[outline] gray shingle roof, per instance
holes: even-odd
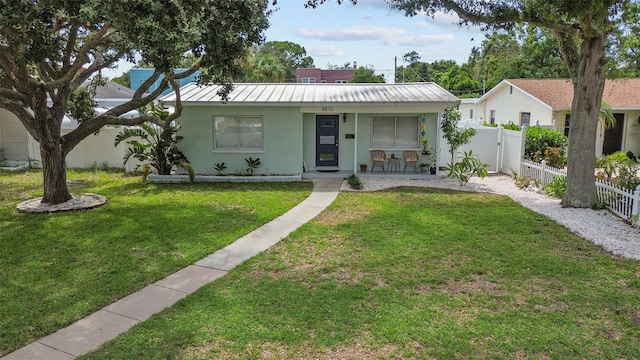
[[[389,105],[422,105],[426,103],[455,104],[459,103],[459,99],[435,83],[377,84],[352,83],[346,84],[317,84],[283,83],[272,84],[256,83],[245,83],[235,84],[227,103],[231,105],[278,106],[326,106],[327,104],[349,106],[376,105],[380,106]],[[199,85],[191,83],[181,87],[181,99],[184,104],[209,104],[222,103],[222,99],[216,94],[221,87],[217,85]],[[175,103],[175,94],[171,93],[159,99],[167,103]]]

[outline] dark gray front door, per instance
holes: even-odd
[[[316,167],[337,167],[338,165],[339,127],[339,115],[316,115]]]
[[[622,149],[622,140],[624,125],[624,114],[620,113],[614,113],[616,124],[613,128],[606,130],[604,134],[603,149],[603,155],[609,155],[613,153]]]

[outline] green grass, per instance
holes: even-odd
[[[435,359],[585,359],[640,359],[640,266],[637,261],[617,258],[576,236],[554,222],[522,207],[504,196],[436,190],[403,188],[375,193],[341,193],[335,203],[321,215],[266,252],[239,266],[228,274],[127,332],[82,359],[309,359],[414,358]]]
[[[22,214],[15,210],[17,203],[42,195],[42,174],[36,170],[24,173],[0,173],[0,356],[67,325],[204,257],[285,212],[308,196],[312,187],[311,183],[199,184],[160,185],[142,183],[140,177],[128,177],[119,172],[97,171],[68,171],[68,180],[87,180],[87,184],[71,188],[72,193],[90,192],[104,195],[109,199],[105,205],[91,210],[45,214]]]

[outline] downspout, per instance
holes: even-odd
[[[358,163],[358,156],[357,158],[358,150],[358,112],[354,113],[355,122],[354,137],[354,156],[353,173],[357,175]]]

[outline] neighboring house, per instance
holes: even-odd
[[[154,68],[133,68],[129,70],[130,74],[130,83],[131,87],[134,91],[138,89],[142,83],[151,77],[155,70]],[[179,85],[182,86],[192,82],[196,82],[199,76],[200,76],[200,72],[195,72],[195,73],[183,79],[179,79]],[[159,87],[160,83],[164,78],[164,75],[161,75],[149,88],[148,92],[152,92]],[[173,91],[169,88],[163,91],[162,95],[166,95]],[[176,69],[176,73],[180,73],[185,71],[188,69]]]
[[[302,68],[296,69],[296,83],[347,83],[351,81],[357,69],[357,64],[354,64],[353,69],[329,69],[329,70],[317,68]]]
[[[226,163],[228,173],[241,173],[247,168],[245,158],[261,158],[260,174],[301,174],[305,171],[339,171],[354,172],[360,163],[368,163],[371,170],[370,150],[377,149],[385,150],[388,156],[402,157],[402,150],[421,150],[420,139],[424,130],[431,149],[437,149],[440,140],[438,118],[447,106],[458,104],[459,99],[434,83],[384,84],[236,84],[225,103],[217,94],[218,86],[199,86],[191,83],[180,90],[184,113],[178,120],[183,138],[179,146],[199,174],[212,174],[216,163]],[[168,104],[176,102],[172,94],[160,99]]]
[[[115,137],[120,130],[115,128],[107,127],[98,134],[87,137],[70,152],[66,159],[67,167],[89,167],[94,165],[116,167],[123,167],[122,160],[125,150],[122,144],[117,148],[113,147]],[[0,109],[0,160],[24,162],[30,161],[36,165],[41,159],[39,144],[27,131],[15,115],[7,110]],[[125,102],[132,98],[134,91],[116,83],[110,82],[102,86],[98,87],[94,99],[98,104],[96,112],[100,113]],[[77,121],[65,115],[61,127],[61,133],[66,133],[74,129],[77,125]],[[137,110],[122,115],[126,117],[138,116]]]
[[[505,79],[487,93],[473,102],[464,102],[460,108],[463,119],[468,119],[473,112],[474,121],[492,123],[514,123],[522,125],[538,125],[557,129],[567,135],[571,124],[570,111],[573,98],[573,84],[567,79]],[[628,79],[607,80],[603,95],[603,101],[611,107],[616,121],[616,127],[605,131],[599,126],[596,142],[596,156],[603,154],[610,154],[616,151],[630,151],[637,155],[640,154],[640,78],[626,78]]]

